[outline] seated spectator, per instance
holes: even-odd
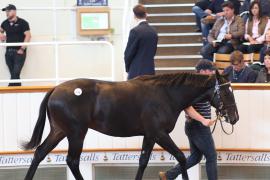
[[[232,53],[230,59],[231,65],[224,70],[224,74],[227,74],[229,79],[232,83],[253,83],[255,82],[257,77],[257,73],[247,66],[246,65],[244,61],[243,53],[237,50]]]
[[[269,28],[266,33],[265,38],[264,46],[260,51],[260,62],[263,63],[264,61],[265,52],[270,48],[270,28]]]
[[[261,70],[258,74],[256,81],[256,83],[269,83],[270,81],[270,49],[268,49],[265,54],[264,59],[264,63],[265,67],[261,69]]]
[[[205,45],[207,41],[207,37],[209,33],[209,32],[213,26],[216,20],[217,19],[224,16],[224,11],[223,13],[222,5],[224,2],[224,0],[212,0],[211,4],[209,5],[208,9],[205,10],[204,14],[201,14],[201,17],[204,18],[200,21],[202,22],[201,25],[203,40],[203,41]],[[236,14],[237,16],[239,13],[239,9],[241,5],[239,1],[240,0],[228,0],[233,3],[235,15]]]
[[[196,19],[197,32],[201,32],[201,19],[207,16],[208,15],[205,11],[208,7],[211,2],[209,1],[211,0],[202,0],[198,1],[192,9],[192,11],[195,15]]]
[[[192,8],[192,12],[195,13],[196,18],[196,22],[198,29],[202,31],[203,36],[206,40],[206,38],[210,29],[215,21],[216,17],[220,17],[223,15],[222,12],[222,8],[221,6],[223,2],[224,4],[224,0],[217,0],[211,1],[203,0],[199,2],[195,4],[196,5]],[[205,6],[208,2],[208,6],[205,7]],[[204,23],[201,23],[201,19],[202,21]],[[205,20],[202,20],[203,19]]]
[[[202,55],[204,59],[213,60],[213,53],[229,54],[239,45],[240,41],[240,40],[244,35],[244,26],[243,21],[240,16],[235,16],[234,13],[234,7],[232,3],[228,1],[222,4],[224,15],[224,17],[217,20],[213,28],[208,36],[208,42],[201,50],[201,55]]]
[[[245,30],[245,35],[244,37],[246,42],[243,44],[239,46],[239,50],[243,52],[244,53],[256,53],[260,52],[261,49],[265,40],[265,35],[267,31],[267,30],[270,26],[270,21],[268,17],[266,16],[262,16],[261,9],[259,2],[260,1],[254,0],[251,4],[249,11],[249,18],[246,23]]]
[[[249,16],[249,11],[251,4],[254,0],[245,0],[243,4],[240,8],[240,13],[242,17],[244,20],[245,23]],[[259,0],[260,5],[262,9],[261,8],[262,13],[261,11],[262,16],[266,16],[270,17],[270,1],[268,0]]]

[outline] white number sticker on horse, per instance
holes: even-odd
[[[82,89],[81,88],[77,88],[74,90],[74,93],[76,96],[80,96],[82,93]]]

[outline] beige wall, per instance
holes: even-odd
[[[77,77],[104,77],[110,76],[111,72],[110,52],[108,47],[101,45],[96,46],[92,45],[86,46],[76,45],[74,46],[69,46],[61,47],[59,55],[60,59],[60,77],[64,78]],[[28,8],[35,7],[53,7],[53,0],[24,0],[0,0],[0,7],[5,7],[8,3],[12,3],[16,5],[18,9],[18,15],[28,21],[30,25],[32,34],[32,41],[52,41],[54,32],[53,19],[53,15],[52,11],[44,10],[28,10]],[[27,60],[24,68],[22,72],[22,78],[53,78],[55,74],[54,63],[54,51],[53,47],[47,46],[31,46],[28,51]],[[123,23],[125,0],[109,0],[109,5],[111,9],[111,26],[114,30],[114,32],[110,39],[113,43],[115,51],[116,69],[116,80],[122,80],[124,72],[123,57],[124,37]],[[76,29],[76,14],[74,10],[57,11],[57,41],[84,40],[93,40],[96,38],[90,37],[83,37],[77,36]],[[8,79],[9,75],[4,58],[5,49],[0,46],[0,79]],[[57,7],[71,7],[75,6],[76,2],[75,0],[56,0]],[[1,23],[5,18],[5,13],[1,11],[0,16]]]

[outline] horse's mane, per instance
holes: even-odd
[[[214,76],[204,75],[196,73],[173,73],[175,74],[171,74],[155,75],[156,76],[149,75],[141,76],[135,79],[141,81],[148,82],[154,85],[161,86],[166,86],[170,87],[182,85],[191,85],[195,87],[211,87],[215,85],[215,78]]]

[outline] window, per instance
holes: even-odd
[[[257,166],[239,165],[219,165],[218,168],[218,179],[221,180],[269,180],[270,178],[270,166]],[[201,180],[207,180],[205,165],[201,165]]]
[[[138,167],[138,166],[134,164],[130,164],[126,165],[120,164],[104,164],[100,165],[95,165],[93,169],[93,179],[102,180],[134,180]],[[169,169],[174,165],[172,164],[164,164],[166,165],[158,164],[149,164],[145,171],[143,179],[146,180],[157,180],[158,178],[158,173],[161,171],[165,171]]]
[[[35,175],[34,180],[67,180],[67,176],[66,167],[40,167],[37,171]],[[27,172],[28,168],[4,168],[0,169],[0,180],[23,180]]]

